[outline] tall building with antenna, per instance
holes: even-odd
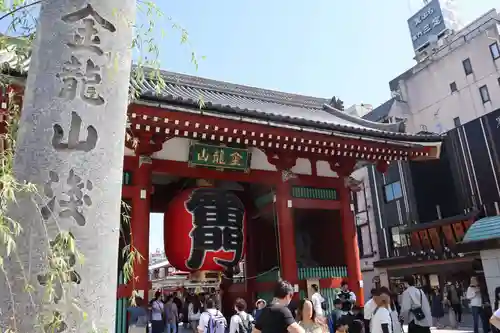
[[[499,15],[494,8],[464,27],[459,14],[457,0],[419,0],[420,7],[408,20],[408,26],[415,53],[416,65],[389,82],[392,96],[399,102],[399,111],[393,117],[405,118],[409,131],[417,132],[422,130],[441,133],[475,119],[500,107],[500,80],[500,52]],[[419,4],[412,1],[413,8]]]
[[[442,13],[446,26],[450,28],[454,32],[461,30],[464,26],[463,21],[461,20],[458,8],[457,0],[440,0],[441,9]],[[431,0],[424,0],[429,1]]]
[[[500,17],[493,8],[466,26],[460,17],[458,0],[409,0],[408,37],[412,40],[416,64],[389,82],[392,98],[363,117],[370,121],[390,122],[404,120],[407,132],[430,132],[442,134],[449,132],[457,138],[447,156],[463,155],[465,168],[473,169],[470,165],[478,164],[478,176],[464,177],[464,187],[479,188],[490,181],[490,177],[483,182],[482,177],[486,175],[494,157],[492,139],[484,133],[488,123],[497,141],[500,136]],[[420,233],[411,233],[404,227],[415,224],[415,228],[426,234],[425,227],[418,224],[435,220],[444,225],[452,216],[450,212],[444,213],[444,198],[449,198],[447,192],[402,162],[392,164],[387,174],[381,175],[368,168],[358,170],[354,177],[358,179],[370,179],[363,184],[366,189],[365,197],[370,198],[371,208],[366,210],[374,229],[370,239],[380,258],[373,261],[372,272],[367,267],[364,277],[367,290],[378,282],[384,285],[398,282],[397,277],[410,274],[424,276],[430,281],[448,275],[446,263],[424,262],[405,251],[410,243],[421,244],[412,237],[423,240]],[[494,289],[499,283],[487,283],[492,298]],[[423,190],[423,184],[433,183],[428,192]],[[365,244],[366,235],[362,235],[359,242]],[[467,175],[460,164],[460,174]],[[497,190],[493,184],[492,194]],[[474,204],[478,200],[469,198]],[[450,175],[443,173],[443,179]]]

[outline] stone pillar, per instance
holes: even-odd
[[[8,282],[0,273],[0,327],[20,333],[40,331],[40,325],[47,325],[54,316],[63,321],[53,331],[67,332],[114,331],[115,326],[118,244],[120,224],[121,184],[131,59],[131,48],[136,0],[52,0],[42,2],[26,87],[18,137],[14,168],[17,179],[33,183],[40,190],[36,193],[19,194],[17,204],[11,207],[11,217],[22,225],[23,231],[17,239],[17,257],[4,261]],[[58,259],[64,258],[70,272],[54,282],[56,301],[45,301],[47,280],[54,276],[55,268],[49,268],[49,255]],[[85,261],[72,260],[74,251],[66,245],[71,237]],[[26,284],[34,288],[32,293],[27,293]],[[27,283],[21,278],[27,273]],[[54,253],[55,245],[62,247]]]
[[[364,294],[362,285],[363,283],[361,271],[360,267],[359,252],[354,215],[351,209],[351,202],[350,191],[348,188],[342,187],[340,190],[340,198],[342,202],[341,215],[341,232],[343,236],[344,243],[345,259],[347,267],[348,282],[350,290],[356,294],[357,304],[364,305]]]
[[[298,275],[296,258],[295,235],[291,196],[291,188],[289,182],[280,182],[276,187],[276,204],[275,204],[277,216],[280,256],[280,270],[282,278],[293,284],[298,283]]]
[[[137,159],[137,167],[134,172],[132,179],[134,186],[134,195],[132,199],[131,220],[130,219],[132,237],[132,248],[139,252],[143,258],[139,261],[135,260],[134,267],[134,274],[133,281],[131,281],[132,287],[135,290],[148,302],[149,278],[149,252],[150,224],[150,206],[152,190],[151,175],[152,162],[150,157],[146,156],[139,156]]]

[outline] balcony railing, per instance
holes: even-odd
[[[315,279],[342,278],[347,277],[347,266],[324,266],[320,267],[298,268],[298,280]],[[279,269],[275,267],[275,269],[259,274],[256,279],[257,282],[270,282],[277,281],[279,277]]]
[[[298,276],[299,280],[312,279],[321,279],[336,278],[340,278],[347,277],[347,270],[346,266],[321,266],[323,267],[300,268],[298,270]]]

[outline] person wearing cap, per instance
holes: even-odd
[[[255,321],[257,320],[261,313],[264,308],[266,307],[267,303],[265,300],[261,299],[259,299],[255,304],[255,309],[253,312],[253,317]]]

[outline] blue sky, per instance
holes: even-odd
[[[169,29],[170,24],[166,23],[167,35],[164,39],[158,32],[161,56],[161,67],[168,70],[220,80],[264,88],[328,98],[335,95],[344,100],[346,106],[356,103],[370,103],[376,106],[390,98],[388,82],[414,64],[412,47],[406,20],[419,8],[420,0],[364,0],[346,1],[324,0],[295,1],[275,0],[254,0],[250,1],[218,0],[207,1],[195,0],[170,1],[162,0],[160,6],[165,13],[189,31],[190,46],[179,46],[179,34]],[[500,9],[498,0],[456,0],[459,17],[467,24],[496,5]],[[163,215],[152,214],[150,249],[163,248]],[[190,62],[191,49],[207,58],[199,63],[198,71]]]
[[[418,8],[419,0],[361,0],[349,1],[315,0],[306,1],[264,0],[241,1],[225,0],[201,1],[197,0],[167,1],[156,1],[165,13],[188,30],[191,46],[179,46],[179,36],[166,25],[167,37],[163,38],[158,33],[158,39],[161,45],[161,66],[169,70],[237,83],[289,92],[329,98],[335,94],[345,101],[345,105],[362,102],[377,105],[390,98],[387,82],[413,65],[413,52],[406,20]],[[494,7],[495,0],[457,0],[463,21],[469,21]],[[190,49],[206,57],[197,71],[190,62]]]

